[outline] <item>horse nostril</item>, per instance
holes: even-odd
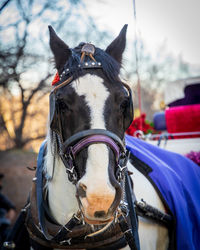
[[[105,211],[96,211],[94,214],[95,217],[100,218],[105,216],[106,215]]]
[[[86,197],[86,190],[87,188],[84,184],[80,183],[77,189],[78,195],[83,198],[84,197]]]

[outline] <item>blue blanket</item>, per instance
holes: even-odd
[[[175,153],[157,147],[143,141],[127,135],[126,138],[126,146],[131,152],[135,156],[149,166],[153,170],[148,175],[157,186],[159,189],[164,199],[167,203],[176,220],[176,244],[177,250],[196,250],[200,249],[200,167],[185,157]]]

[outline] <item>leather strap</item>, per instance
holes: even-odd
[[[85,138],[79,141],[78,143],[71,147],[71,152],[74,156],[85,147],[87,147],[89,145],[99,143],[104,143],[108,145],[113,151],[115,153],[117,160],[119,157],[120,151],[118,145],[109,137],[105,135],[92,135],[90,136]]]
[[[69,241],[69,237],[68,236],[69,232],[73,232],[71,230],[77,225],[79,224],[79,220],[75,217],[72,217],[68,223],[63,227],[61,229],[54,238],[53,240],[59,243],[60,245],[60,242],[67,242]]]
[[[138,215],[154,221],[155,222],[165,226],[168,227],[172,226],[173,222],[173,218],[171,215],[164,212],[148,204],[143,200],[139,201],[140,202],[136,201],[135,203],[135,206],[136,212]]]
[[[52,91],[52,92],[56,93],[58,89],[63,87],[67,85],[73,80],[73,76],[70,77],[66,80],[55,87]]]
[[[119,224],[121,229],[124,234],[126,240],[131,250],[138,250],[138,249],[134,240],[133,236],[132,231],[129,226],[124,216],[122,214],[118,219]]]
[[[131,183],[130,177],[128,173],[128,171],[126,168],[125,173],[125,184],[126,198],[128,203],[129,213],[131,227],[131,231],[129,231],[127,237],[129,237],[131,232],[133,240],[134,240],[134,250],[140,250],[140,245],[138,231],[138,222],[136,213],[134,205],[134,203],[136,199]]]
[[[86,137],[94,135],[103,135],[109,137],[115,141],[120,148],[121,151],[124,152],[126,151],[123,143],[121,139],[115,134],[110,131],[102,129],[91,129],[89,130],[84,130],[73,135],[64,142],[62,147],[62,151],[65,153],[68,147],[75,144],[76,143],[80,140]]]

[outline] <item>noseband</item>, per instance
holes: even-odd
[[[77,183],[77,173],[75,167],[75,158],[77,154],[85,148],[92,144],[99,144],[97,143],[105,144],[110,147],[114,154],[115,158],[115,162],[119,168],[117,179],[118,180],[120,181],[120,176],[122,176],[122,172],[124,168],[124,165],[126,161],[126,153],[124,145],[120,138],[115,134],[109,131],[102,129],[91,129],[89,130],[85,130],[77,133],[72,136],[65,141],[62,145],[62,150],[60,156],[63,161],[66,168],[66,172],[68,173],[68,177],[71,182],[75,184]]]

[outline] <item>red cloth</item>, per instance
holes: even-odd
[[[144,135],[145,134],[152,132],[155,132],[153,127],[148,123],[146,121],[146,114],[144,113],[142,113],[140,117],[134,119],[130,126],[129,127],[126,131],[127,134],[133,136],[135,132],[139,130],[143,131]]]
[[[52,86],[55,85],[59,80],[60,82],[60,78],[58,72],[57,72],[52,82]]]
[[[167,130],[169,133],[186,132],[191,132],[200,131],[200,104],[194,104],[196,105],[191,105],[179,106],[173,107],[166,109],[165,113]]]

